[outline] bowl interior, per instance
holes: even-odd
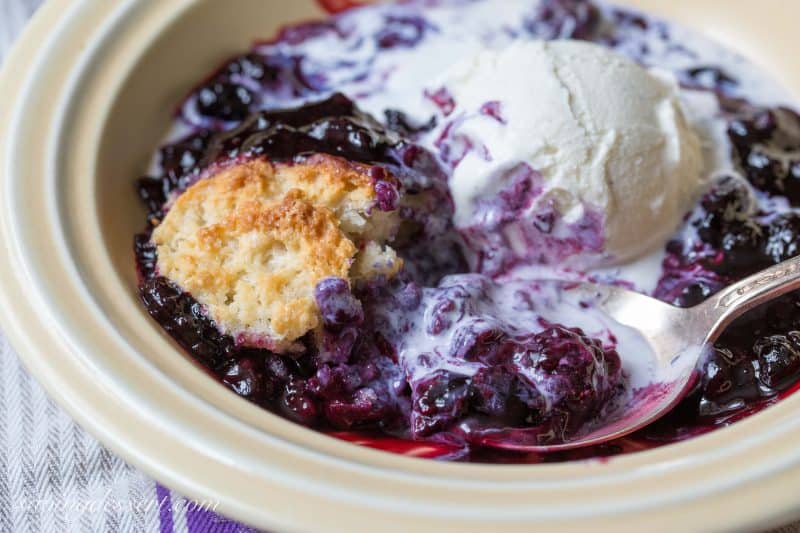
[[[133,235],[145,228],[145,213],[134,188],[135,180],[146,172],[151,158],[170,123],[177,105],[192,87],[226,59],[247,49],[252,42],[270,37],[286,24],[322,17],[324,13],[314,0],[237,0],[229,2],[214,0],[200,0],[190,3],[140,40],[145,44],[130,63],[119,67],[124,74],[107,97],[110,101],[99,132],[93,172],[88,182],[92,188],[93,208],[102,241],[93,250],[99,250],[106,261],[99,266],[94,255],[83,258],[83,268],[90,270],[109,269],[105,285],[95,284],[96,279],[87,278],[92,293],[115,328],[133,349],[166,372],[175,383],[218,398],[227,395],[226,403],[241,416],[274,427],[283,423],[267,412],[256,409],[191,367],[199,366],[186,354],[149,318],[139,300],[132,248]]]

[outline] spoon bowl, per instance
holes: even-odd
[[[678,404],[695,383],[704,348],[710,346],[730,323],[749,310],[800,287],[800,257],[796,257],[762,271],[726,288],[697,306],[689,308],[679,308],[623,287],[588,283],[574,283],[566,287],[567,292],[583,301],[591,302],[592,306],[618,323],[637,331],[652,349],[650,356],[655,358],[655,373],[650,383],[631,383],[629,398],[615,409],[604,415],[598,423],[566,442],[554,444],[531,444],[520,438],[511,438],[503,431],[482,441],[482,445],[511,450],[542,453],[567,450],[600,444],[623,437],[656,421]],[[622,352],[623,364],[627,355]]]

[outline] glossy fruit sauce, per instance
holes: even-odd
[[[428,136],[449,104],[446,94],[432,89],[434,73],[453,61],[456,50],[518,39],[576,38],[601,43],[646,64],[672,70],[688,91],[714,101],[713,127],[722,162],[672,241],[639,265],[603,271],[575,272],[551,267],[551,275],[625,284],[679,306],[692,306],[732,282],[797,254],[800,243],[800,115],[780,104],[780,90],[740,58],[695,35],[640,14],[581,0],[510,0],[502,13],[494,13],[488,0],[421,0],[349,11],[328,20],[293,26],[225,63],[187,97],[178,110],[174,130],[159,152],[150,177],[140,179],[137,190],[148,211],[148,229],[134,239],[143,303],[155,320],[191,355],[232,391],[284,417],[356,443],[419,457],[510,463],[558,461],[607,456],[654,447],[711,431],[759,411],[794,391],[800,377],[800,294],[791,294],[742,318],[721,337],[700,369],[702,376],[686,399],[661,421],[625,439],[575,452],[541,455],[502,451],[486,445],[499,434],[518,441],[547,434],[566,438],[599,414],[625,384],[618,352],[628,343],[609,329],[599,337],[578,327],[581,310],[552,323],[531,311],[547,291],[533,282],[514,281],[513,271],[471,273],[452,223],[445,157]],[[400,193],[427,198],[427,208],[401,213],[417,230],[396,247],[408,266],[395,280],[361,284],[350,289],[343,280],[324,280],[315,291],[325,328],[322,339],[305,338],[306,351],[289,356],[240,345],[217,328],[198,301],[158,273],[156,251],[149,236],[174,197],[203,176],[203,170],[214,164],[258,157],[290,162],[317,151],[375,165],[375,189],[379,209],[394,210]],[[491,209],[512,214],[522,193],[496,197]],[[381,169],[399,177],[401,190],[383,176]],[[547,395],[531,382],[548,383]]]

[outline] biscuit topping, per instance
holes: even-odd
[[[274,164],[264,160],[253,160],[227,167],[197,182],[176,198],[160,225],[153,230],[152,239],[157,248],[159,272],[193,295],[223,331],[232,335],[241,345],[265,347],[278,352],[299,349],[298,339],[321,324],[321,315],[313,293],[317,285],[324,278],[368,278],[377,275],[392,276],[400,269],[401,261],[385,243],[396,231],[400,220],[395,213],[374,209],[375,194],[370,177],[370,167],[327,155],[315,155],[297,164]],[[368,256],[358,259],[359,249]]]

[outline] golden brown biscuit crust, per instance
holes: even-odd
[[[394,275],[402,264],[392,249],[382,245],[399,224],[396,213],[372,212],[375,195],[368,166],[325,155],[315,155],[300,163],[276,165],[265,160],[255,160],[229,166],[197,182],[176,198],[161,224],[155,228],[152,238],[157,247],[159,273],[175,282],[199,301],[222,330],[235,336],[240,343],[265,347],[278,351],[292,350],[295,341],[321,324],[313,292],[317,284],[324,277],[363,278],[373,275]],[[353,267],[358,249],[369,253]],[[385,258],[377,253],[386,250]]]

